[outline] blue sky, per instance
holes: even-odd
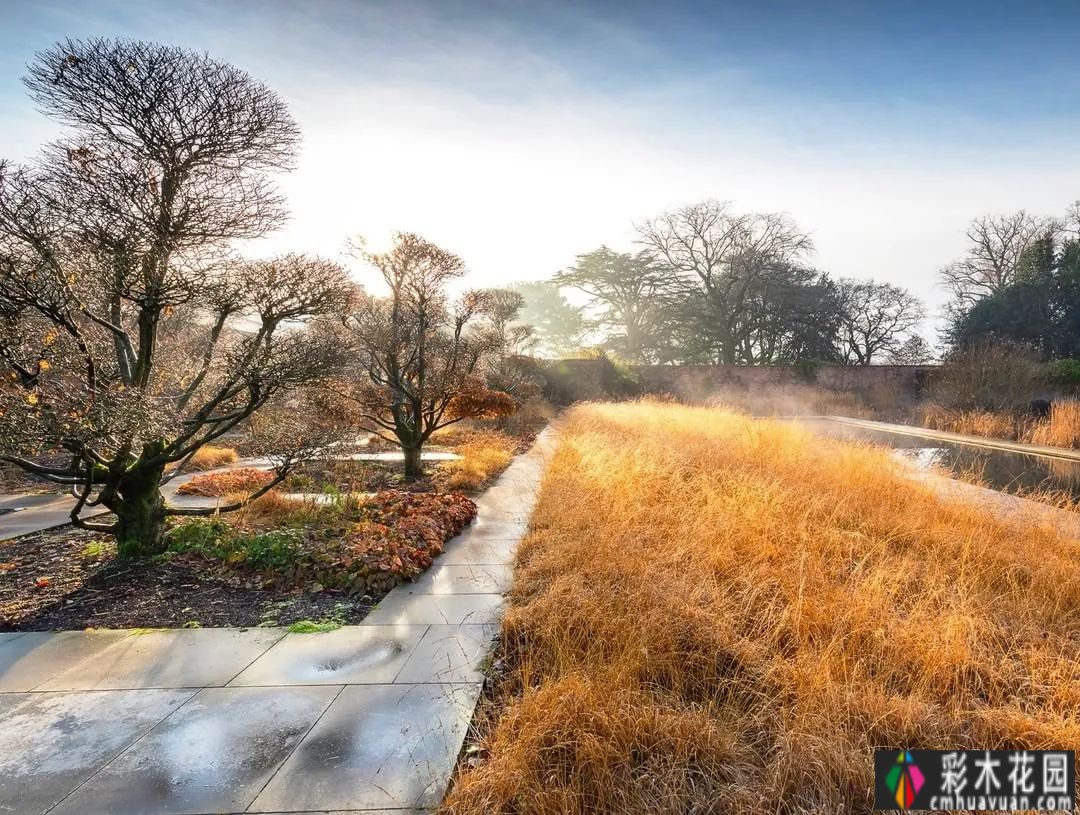
[[[27,101],[18,78],[35,51],[64,36],[104,35],[162,40],[209,52],[249,70],[284,95],[306,132],[299,169],[283,182],[295,214],[289,226],[254,252],[292,248],[336,254],[350,235],[364,234],[378,246],[394,228],[421,231],[465,256],[479,285],[547,276],[600,243],[632,249],[634,221],[706,196],[732,200],[741,209],[787,210],[815,237],[817,266],[840,276],[872,276],[909,286],[932,303],[942,301],[935,271],[963,250],[963,228],[976,214],[1024,209],[1055,215],[1080,196],[1080,162],[1076,162],[1080,90],[1080,4],[1073,2],[714,2],[710,3],[230,2],[70,2],[0,0],[0,156],[24,160],[56,132]]]

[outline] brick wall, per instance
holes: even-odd
[[[793,366],[768,366],[762,367],[719,365],[672,366],[654,365],[634,367],[642,392],[647,393],[669,393],[687,399],[704,398],[723,388],[751,388],[777,386],[789,384],[813,384],[833,391],[864,392],[874,390],[891,389],[909,398],[916,398],[933,366],[878,365],[868,366],[823,365],[814,370],[800,369]]]
[[[707,398],[720,390],[732,388],[760,388],[797,384],[813,384],[829,390],[862,393],[887,389],[903,397],[916,399],[934,366],[913,366],[891,365],[856,366],[823,365],[814,369],[800,369],[793,366],[671,365],[641,365],[631,369],[637,381],[637,390],[643,394],[670,394],[690,402]],[[556,400],[564,402],[579,399],[598,399],[611,394],[606,388],[610,380],[610,362],[600,360],[567,360],[551,363],[550,370],[560,385]]]

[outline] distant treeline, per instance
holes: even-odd
[[[873,362],[921,363],[932,357],[928,345],[916,331],[925,316],[922,302],[900,286],[866,280],[836,279],[808,264],[813,242],[787,215],[776,213],[738,213],[725,203],[710,200],[665,213],[638,226],[641,251],[621,254],[604,246],[579,256],[573,266],[558,273],[550,283],[530,283],[514,287],[526,301],[520,318],[534,326],[540,352],[549,355],[565,354],[584,344],[597,344],[634,363],[732,364],[761,365],[807,360],[864,365]],[[585,307],[577,310],[561,294],[565,288],[583,294]]]

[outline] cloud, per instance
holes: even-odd
[[[601,243],[633,249],[633,223],[668,208],[708,197],[732,200],[738,208],[788,211],[816,238],[818,266],[838,276],[869,276],[908,286],[934,304],[943,300],[935,285],[937,268],[963,252],[965,224],[978,213],[1019,209],[1056,214],[1080,194],[1080,174],[1063,120],[1022,118],[991,123],[961,99],[940,96],[808,93],[805,81],[777,82],[777,72],[728,52],[706,61],[697,53],[678,58],[679,42],[663,42],[663,22],[654,30],[575,5],[494,5],[483,14],[472,4],[321,4],[294,5],[110,6],[112,11],[89,19],[53,16],[14,35],[27,53],[63,35],[111,34],[173,41],[237,63],[282,93],[302,124],[306,139],[298,170],[282,181],[294,212],[290,226],[254,251],[295,249],[337,254],[347,237],[363,234],[378,246],[396,229],[418,231],[464,256],[478,286],[548,276]],[[0,113],[20,126],[0,135],[0,155],[16,155],[42,132],[27,100],[17,104],[16,76],[0,78]]]

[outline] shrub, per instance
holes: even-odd
[[[238,462],[238,453],[233,448],[205,445],[197,450],[188,463],[187,467],[191,470],[201,471],[215,469]]]
[[[792,366],[793,371],[798,379],[807,384],[814,384],[817,382],[818,372],[822,365],[821,361],[813,359],[801,358],[795,361]]]
[[[470,382],[454,395],[447,408],[447,418],[462,418],[493,419],[512,415],[517,408],[517,403],[509,393],[484,386],[482,382]]]
[[[221,545],[219,541],[231,534],[231,526],[219,519],[205,519],[199,518],[181,524],[171,529],[168,533],[169,547],[171,551],[178,552],[196,551],[203,552],[215,550]]]
[[[632,367],[621,361],[616,362],[600,349],[592,349],[581,354],[579,358],[561,360],[550,363],[544,371],[545,384],[544,395],[555,404],[568,404],[578,401],[611,398],[624,398],[640,393],[640,387]]]
[[[1080,389],[1080,359],[1061,359],[1048,364],[1047,369],[1047,378],[1053,384],[1066,390],[1073,391]]]
[[[622,398],[639,395],[641,392],[639,380],[631,364],[619,358],[613,358],[609,355],[605,355],[600,358],[602,363],[606,363],[603,367],[603,383],[607,392],[611,397]]]
[[[1005,343],[993,343],[968,346],[953,352],[933,374],[926,385],[929,399],[949,409],[960,411],[1023,411],[1046,385],[1046,374],[1035,352],[1026,347]]]
[[[256,570],[279,571],[293,566],[300,560],[304,546],[303,534],[300,530],[288,529],[257,533],[238,531],[219,521],[198,521],[176,528],[170,535],[169,550],[178,554],[195,554],[210,560],[217,560],[232,566],[245,566]]]
[[[556,409],[539,395],[523,400],[514,414],[499,421],[498,428],[509,434],[518,438],[531,439],[556,416]]]
[[[386,491],[358,506],[354,517],[324,516],[321,522],[298,528],[257,532],[229,526],[221,520],[197,520],[176,527],[169,534],[170,551],[179,557],[196,560],[219,574],[249,580],[254,577],[264,584],[285,588],[301,588],[316,585],[355,594],[386,592],[398,583],[418,576],[443,549],[444,542],[458,533],[476,515],[475,503],[460,494],[417,493]]]
[[[227,471],[196,476],[183,484],[177,490],[177,494],[211,497],[221,497],[235,493],[250,494],[264,486],[275,477],[271,471],[251,468],[242,468]]]

